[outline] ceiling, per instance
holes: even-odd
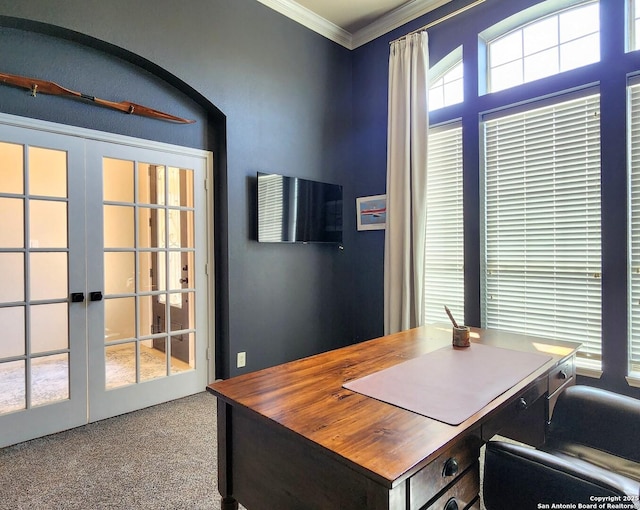
[[[334,41],[350,49],[360,46],[406,23],[451,1],[450,0],[265,0],[257,0],[264,4]]]
[[[343,0],[297,0],[297,3],[329,21],[346,30],[352,34],[368,25],[397,8],[407,3],[407,0],[351,0],[347,2]]]

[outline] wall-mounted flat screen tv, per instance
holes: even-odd
[[[293,177],[258,172],[257,176],[258,242],[311,243],[342,243],[342,186]]]

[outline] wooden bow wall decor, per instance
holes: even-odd
[[[144,116],[156,119],[185,124],[193,123],[196,121],[179,117],[138,104],[127,101],[115,102],[102,99],[63,87],[54,82],[5,73],[0,73],[0,82],[30,90],[34,98],[38,92],[46,94],[66,96],[78,99],[90,101],[98,105],[124,112],[124,113]]]

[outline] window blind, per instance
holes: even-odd
[[[490,119],[483,122],[485,159],[484,180],[484,211],[483,326],[520,332],[559,339],[578,340],[584,344],[578,354],[578,362],[583,367],[599,370],[601,364],[601,236],[599,93]]]
[[[630,305],[629,310],[629,375],[640,378],[640,82],[629,87],[629,160],[630,169],[629,173],[630,213],[629,238],[630,254],[629,261],[630,265],[629,278]]]
[[[443,306],[447,305],[460,323],[464,323],[464,250],[463,225],[462,122],[457,122],[429,129],[427,175],[427,207],[425,265],[425,303],[424,316],[427,323],[447,321]]]

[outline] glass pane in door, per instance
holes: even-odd
[[[134,246],[134,208],[128,206],[104,205],[104,244],[105,248],[122,248]]]
[[[30,319],[31,353],[43,353],[49,351],[66,350],[69,346],[68,303],[64,302],[62,303],[55,303],[32,305],[30,308]]]
[[[29,212],[30,220],[29,225],[30,240],[29,245],[33,248],[67,248],[67,203],[58,201],[32,200],[29,203]]]
[[[16,361],[0,362],[0,381],[6,390],[0,393],[0,414],[5,414],[25,409],[26,407],[26,362],[23,360]]]
[[[63,353],[33,358],[31,362],[31,384],[32,390],[31,395],[32,407],[39,406],[69,398],[69,353]]]
[[[68,294],[68,257],[66,252],[32,252],[30,255],[30,283],[29,287],[30,291],[30,298],[33,300],[43,300],[66,299]]]
[[[37,147],[29,147],[29,191],[31,195],[61,198],[67,198],[67,153],[63,151]]]
[[[0,253],[0,302],[19,302],[24,301],[24,254],[21,252],[7,252],[5,253]]]
[[[141,342],[140,363],[141,367],[140,372],[140,377],[142,381],[147,381],[160,378],[167,375],[167,360],[166,339],[162,338],[157,338],[152,341]]]
[[[24,213],[24,200],[20,198],[4,197],[0,196],[0,218],[11,218],[13,221],[4,221],[0,222],[0,248],[22,248],[24,245],[24,229],[18,227],[23,225]]]
[[[13,357],[24,356],[25,352],[25,306],[8,306],[0,308],[0,323],[3,329],[2,340],[0,343],[0,359]]]
[[[105,262],[105,290],[106,294],[122,294],[133,293],[135,289],[135,252],[111,251],[104,254]]]
[[[5,142],[0,142],[0,193],[22,194],[24,189],[24,164],[23,160],[24,156],[24,146],[20,144],[9,143]]]
[[[161,165],[153,165],[145,163],[138,163],[138,203],[143,204],[156,204],[165,205],[165,190],[164,186],[165,174],[165,167]]]
[[[130,339],[136,337],[135,311],[135,297],[126,297],[124,298],[110,298],[105,301],[105,342],[113,342],[119,340]]]
[[[134,162],[125,160],[120,160],[112,158],[104,162],[103,172],[104,172],[103,184],[104,182],[103,195],[105,201],[121,202],[125,202],[129,203],[133,202],[134,192]]]
[[[105,384],[106,389],[112,389],[136,383],[136,342],[130,342],[113,345],[109,345],[105,347],[105,373],[106,377]]]

